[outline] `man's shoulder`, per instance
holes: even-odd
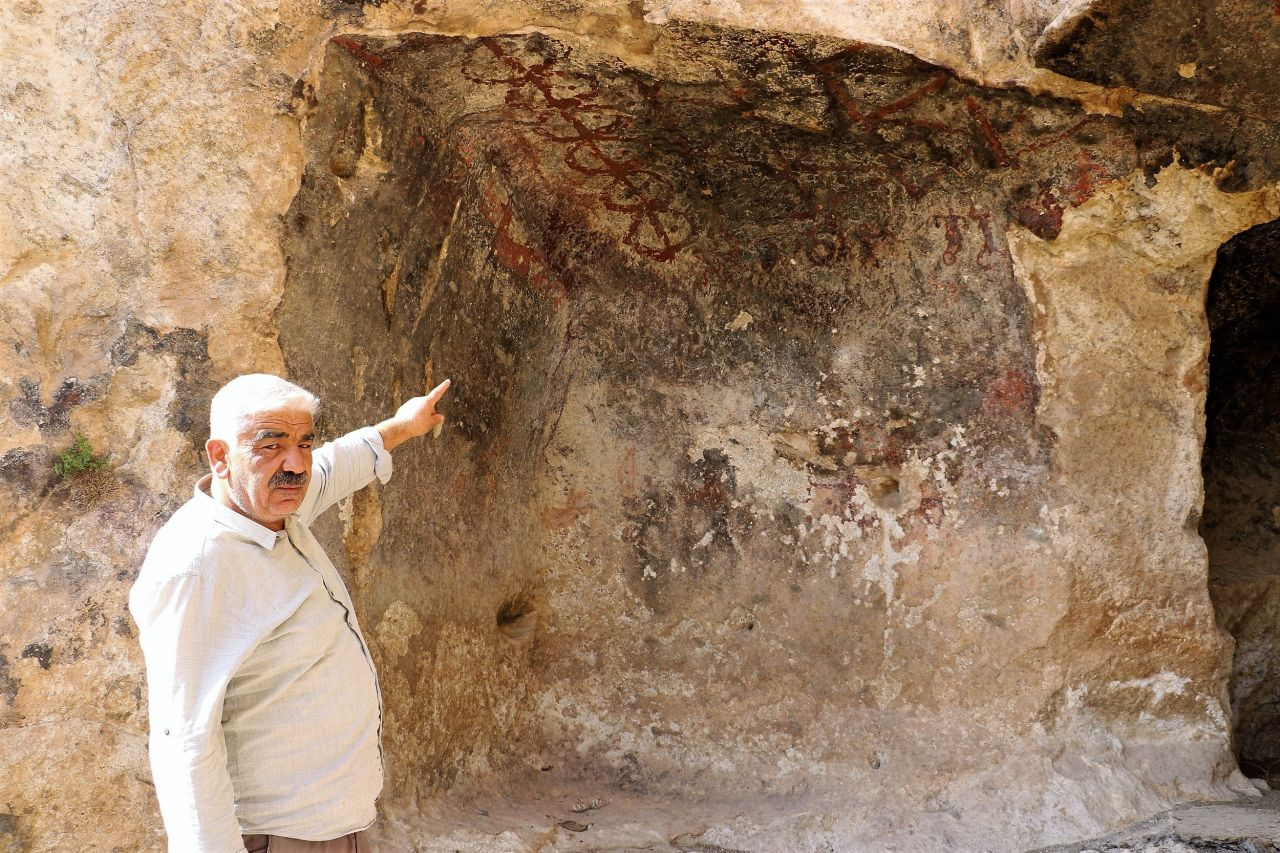
[[[147,552],[147,563],[162,554],[169,559],[186,554],[197,555],[203,550],[205,541],[213,531],[212,521],[202,511],[197,500],[192,498],[182,505],[158,530]]]
[[[180,507],[158,531],[148,549],[139,578],[155,581],[182,575],[207,575],[215,572],[224,559],[241,550],[251,554],[253,546],[240,540],[212,518],[203,500],[193,497]]]
[[[258,562],[262,549],[242,539],[213,519],[197,497],[178,509],[157,533],[151,544],[129,595],[129,607],[140,626],[151,621],[158,608],[162,610],[176,600],[193,595],[202,596],[213,594],[220,598],[243,603],[252,598],[257,590]]]

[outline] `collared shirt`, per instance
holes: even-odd
[[[308,527],[327,508],[377,478],[386,483],[392,464],[376,429],[368,426],[316,449],[304,503],[275,532],[217,502],[204,490],[208,477],[157,534],[130,594],[129,609],[139,626],[147,673],[153,777],[171,851],[183,853],[232,853],[243,850],[241,834],[265,833],[307,840],[326,840],[368,827],[375,818],[375,801],[382,787],[381,702],[375,670],[343,581]]]

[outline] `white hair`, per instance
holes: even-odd
[[[272,374],[248,374],[239,376],[225,384],[212,398],[210,410],[210,437],[234,446],[244,425],[257,414],[280,408],[299,408],[308,412],[314,417],[320,398],[301,387]]]

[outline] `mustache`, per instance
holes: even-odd
[[[295,472],[279,471],[269,480],[269,486],[275,487],[280,486],[302,486],[306,484],[308,478],[308,474],[304,472]]]

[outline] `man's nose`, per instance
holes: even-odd
[[[305,473],[309,468],[306,456],[306,452],[301,448],[294,446],[289,449],[282,465],[283,469],[291,473]]]

